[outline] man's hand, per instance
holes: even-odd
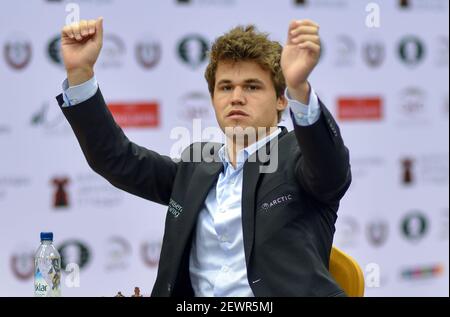
[[[319,61],[321,47],[319,33],[319,25],[310,20],[298,20],[291,22],[289,28],[288,39],[282,53],[281,61],[281,65],[288,89],[291,97],[308,105],[309,97],[309,86],[307,80],[310,74]]]
[[[99,55],[103,41],[103,19],[100,18],[96,20],[82,20],[78,23],[76,23],[66,26],[62,29],[61,40],[61,47],[64,64],[67,72],[67,76],[70,86],[78,85],[92,78],[93,74],[94,65]]]

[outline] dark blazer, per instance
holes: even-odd
[[[269,155],[265,159],[250,157],[244,165],[243,175],[242,208],[243,238],[248,280],[255,296],[340,296],[344,293],[331,276],[328,270],[330,252],[332,245],[339,202],[351,183],[351,176],[348,151],[343,142],[338,126],[325,106],[319,101],[322,112],[320,118],[315,124],[305,127],[295,125],[294,131],[288,133],[285,127],[278,137],[278,151],[271,145],[261,148],[255,156],[263,150]],[[189,254],[198,216],[207,195],[223,169],[223,164],[218,160],[217,152],[221,145],[208,143],[195,143],[183,152],[182,159],[177,161],[137,145],[130,141],[112,118],[99,88],[95,95],[79,105],[61,108],[73,130],[90,167],[115,186],[137,196],[168,206],[157,278],[151,296],[194,296],[189,275]],[[203,150],[205,157],[201,162],[191,162],[186,158],[196,150]],[[274,173],[260,173],[260,167],[269,166],[275,160],[278,155],[278,167]],[[57,98],[60,107],[64,102],[60,94]]]

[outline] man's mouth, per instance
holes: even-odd
[[[249,115],[243,111],[239,110],[233,110],[226,116],[229,118],[235,118],[248,117]]]

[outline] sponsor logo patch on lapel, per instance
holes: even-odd
[[[174,218],[176,218],[183,212],[183,208],[181,205],[171,198],[169,202],[168,208],[168,212],[174,216]]]
[[[260,209],[263,212],[267,212],[272,208],[280,204],[282,204],[290,201],[293,199],[293,195],[292,194],[288,194],[286,195],[280,196],[270,201],[265,202],[261,204]]]

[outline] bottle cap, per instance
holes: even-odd
[[[51,232],[41,232],[40,235],[41,241],[48,240],[53,241],[53,233]]]

